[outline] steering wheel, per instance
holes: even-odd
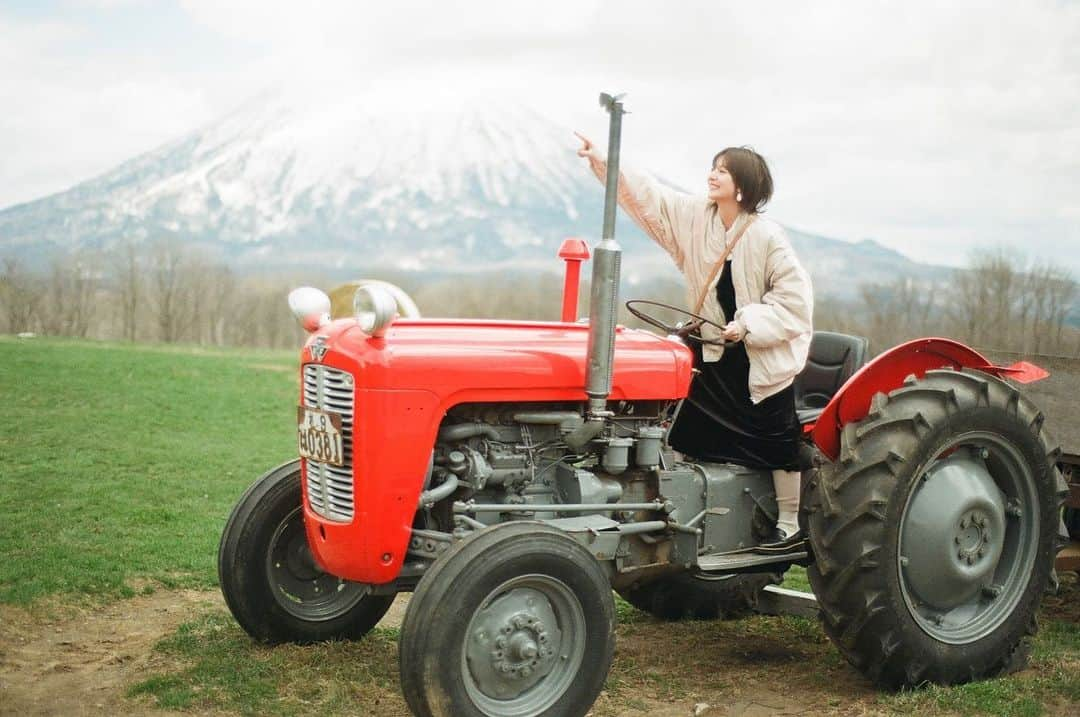
[[[722,332],[723,327],[704,317],[681,308],[649,300],[630,300],[625,303],[626,309],[633,315],[644,322],[662,330],[669,335],[673,334],[685,339],[690,339],[702,344],[722,346],[730,346],[739,343],[722,339],[707,339],[701,336],[700,330],[703,325],[709,325]],[[680,321],[673,327],[646,313],[637,306],[650,306],[664,309],[685,317],[687,321]]]

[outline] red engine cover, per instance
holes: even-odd
[[[392,581],[399,573],[411,532],[412,522],[440,422],[451,407],[464,403],[585,401],[585,364],[588,328],[582,324],[446,320],[398,320],[381,339],[369,337],[349,318],[325,326],[317,335],[328,350],[321,363],[352,373],[355,379],[353,445],[354,519],[348,524],[329,521],[309,510],[305,465],[304,500],[308,538],[317,559],[329,573],[359,582],[382,583]],[[686,397],[691,379],[692,353],[680,343],[648,332],[617,328],[611,400],[666,400]],[[302,363],[312,363],[311,346],[318,337],[311,337],[302,355]]]

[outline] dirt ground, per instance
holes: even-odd
[[[10,606],[0,606],[0,714],[39,715],[106,714],[149,714],[145,707],[135,705],[124,697],[124,688],[137,679],[153,658],[152,647],[159,639],[212,606],[224,604],[218,591],[160,591],[91,608],[75,608],[65,605],[62,611],[43,605],[30,611]]]
[[[124,697],[125,689],[154,667],[154,644],[182,623],[225,606],[218,591],[179,591],[157,590],[150,594],[91,607],[39,605],[30,610],[0,605],[0,715],[166,714]],[[699,695],[672,702],[640,704],[625,714],[640,717],[644,713],[658,717],[754,717],[820,714],[817,699],[800,704],[784,694],[781,686],[751,681],[743,683],[722,701],[704,702],[711,695]],[[1048,596],[1047,601],[1059,619],[1080,618],[1080,606]],[[408,596],[400,596],[380,625],[397,627],[403,618]],[[833,701],[829,713],[859,714],[864,711],[853,703],[854,713]],[[621,649],[632,655],[640,650],[647,659],[648,647],[623,644]],[[865,685],[852,691],[866,691]],[[860,682],[853,677],[853,687]]]
[[[115,715],[174,714],[156,710],[124,697],[125,688],[143,676],[155,664],[154,644],[181,624],[217,607],[225,608],[218,591],[160,591],[96,607],[74,608],[64,604],[62,611],[45,605],[30,610],[0,605],[0,714],[41,716],[110,714]],[[648,713],[659,717],[708,716],[752,717],[805,714],[805,708],[766,689],[750,690],[732,703],[723,706],[697,702],[649,705]],[[405,595],[399,597],[380,624],[385,627],[401,625],[408,599]],[[627,713],[640,717],[642,710],[636,709]]]

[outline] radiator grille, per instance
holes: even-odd
[[[303,368],[303,389],[305,407],[321,409],[341,415],[342,423],[344,465],[340,467],[312,460],[306,460],[308,498],[312,511],[330,520],[348,522],[352,520],[354,512],[354,492],[352,472],[353,438],[353,378],[346,372],[319,364],[306,364]]]

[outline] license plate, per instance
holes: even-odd
[[[298,437],[299,455],[304,458],[337,466],[344,466],[342,427],[341,415],[302,406],[298,406]]]

